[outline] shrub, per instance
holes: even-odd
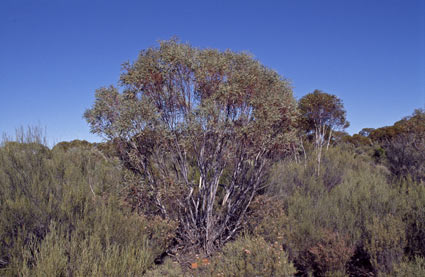
[[[419,256],[415,256],[411,261],[406,260],[395,266],[394,271],[394,276],[401,277],[409,276],[410,277],[421,277],[425,276],[425,258]]]
[[[305,159],[298,162],[287,160],[277,163],[273,168],[269,178],[269,184],[267,190],[270,195],[279,195],[284,198],[290,197],[294,193],[296,189],[300,189],[306,194],[313,196],[322,196],[324,188],[329,191],[346,181],[353,175],[372,172],[376,175],[385,174],[382,169],[374,167],[370,158],[366,155],[358,155],[348,146],[340,146],[331,148],[323,154],[321,162],[321,171],[317,177],[316,170],[317,162],[315,157],[311,153],[313,150],[308,151]]]
[[[412,178],[418,182],[425,181],[425,151],[422,150],[425,148],[425,109],[416,109],[412,115],[404,118],[393,125],[376,129],[370,132],[368,137],[374,142],[380,145],[385,152],[385,161],[390,170],[395,178]]]
[[[245,231],[255,236],[259,236],[269,243],[273,244],[282,245],[284,242],[284,231],[289,223],[288,217],[286,215],[283,208],[283,202],[278,198],[265,195],[260,195],[255,199],[250,207],[250,211],[246,222]]]
[[[0,266],[5,268],[11,261],[13,256],[20,255],[21,249],[31,237],[41,238],[45,236],[52,212],[57,210],[58,204],[55,198],[55,187],[51,182],[51,168],[47,160],[52,156],[50,150],[43,145],[36,143],[28,143],[6,142],[0,149],[0,258],[3,262]]]
[[[406,210],[405,214],[404,219],[406,226],[406,232],[407,244],[406,251],[410,258],[419,255],[425,258],[425,186],[422,184],[411,183],[406,185],[401,188],[401,192],[405,192],[403,195],[406,200]]]
[[[283,228],[283,235],[286,248],[285,249],[301,273],[313,272],[317,275],[324,274],[323,271],[332,271],[324,261],[334,255],[344,256],[343,260],[347,261],[348,249],[352,250],[357,246],[361,247],[368,236],[367,226],[371,226],[374,218],[380,218],[391,213],[397,223],[397,232],[401,232],[405,226],[402,220],[406,211],[405,195],[400,193],[398,189],[388,184],[386,172],[377,166],[366,156],[357,154],[350,149],[337,147],[326,152],[322,160],[322,169],[319,176],[314,175],[314,160],[307,160],[305,164],[285,161],[276,166],[271,178],[270,190],[266,193],[275,197],[281,196],[284,210],[287,216],[287,224]],[[329,246],[342,238],[344,238],[340,245],[340,254],[332,253],[337,250]],[[395,246],[397,253],[403,253],[404,244],[400,243]],[[331,240],[328,234],[338,234],[339,239]],[[337,267],[343,269],[342,260]],[[332,170],[339,171],[332,174]]]
[[[344,273],[345,271],[346,264],[353,254],[354,250],[352,246],[347,242],[346,238],[339,234],[325,230],[322,238],[315,246],[311,247],[308,251],[312,258],[312,263],[315,273],[319,276],[323,276],[327,274],[332,274],[332,275]]]
[[[186,276],[183,272],[180,265],[176,262],[175,262],[170,259],[166,259],[163,264],[162,264],[151,270],[147,272],[144,276],[149,277],[163,277],[161,276],[177,277]]]
[[[67,244],[66,238],[61,235],[55,223],[50,224],[50,231],[43,240],[40,245],[37,244],[37,240],[33,240],[26,248],[24,251],[24,263],[23,261],[20,274],[23,276],[65,276],[67,272],[67,267],[68,259],[66,254]],[[31,269],[29,266],[35,262],[37,267]]]
[[[211,270],[213,276],[283,276],[293,276],[296,271],[294,266],[288,260],[286,253],[279,247],[270,244],[260,237],[241,237],[236,240],[225,245],[222,252],[212,259]]]
[[[119,276],[121,271],[130,275],[139,275],[152,266],[155,258],[166,250],[173,238],[176,228],[176,224],[156,217],[148,218],[129,212],[121,200],[119,191],[123,188],[123,172],[117,160],[107,158],[94,147],[89,147],[85,144],[68,144],[65,150],[61,145],[52,150],[39,143],[42,139],[21,138],[20,142],[4,142],[0,148],[0,266],[1,274],[16,276],[62,276],[111,275]]]
[[[350,276],[368,277],[372,276],[376,276],[376,271],[372,265],[370,259],[371,261],[370,256],[366,251],[363,246],[359,245],[355,248],[355,250],[354,255],[351,257],[346,266],[346,271],[349,275]]]
[[[108,201],[107,205],[103,202],[95,206],[95,212],[77,222],[73,231],[60,227],[56,224],[52,223],[46,236],[40,244],[34,243],[26,247],[26,253],[35,253],[32,260],[28,259],[29,263],[23,263],[22,273],[26,272],[28,276],[60,276],[64,275],[77,276],[139,276],[153,266],[155,258],[167,248],[171,233],[175,232],[175,225],[157,219],[151,220],[132,214],[126,215],[117,208],[117,203]]]
[[[135,244],[115,244],[103,246],[102,241],[98,234],[94,234],[83,239],[75,235],[68,236],[65,231],[57,230],[53,224],[52,229],[38,247],[28,250],[36,253],[32,265],[28,267],[24,262],[21,273],[24,276],[135,276],[143,274],[153,263],[154,256],[150,248],[147,240],[139,239],[139,243]]]
[[[368,234],[368,238],[366,241],[366,250],[370,253],[373,266],[380,272],[388,273],[392,272],[393,265],[400,262],[406,245],[405,236],[405,230],[403,222],[399,219],[389,214],[381,219],[374,217],[371,223],[366,224],[366,229]]]

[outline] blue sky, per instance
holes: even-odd
[[[291,80],[297,100],[316,88],[335,95],[343,100],[351,126],[347,131],[354,134],[365,127],[378,127],[392,124],[403,117],[411,114],[415,108],[425,108],[425,0],[361,0],[223,1],[165,1],[27,0],[0,0],[0,133],[14,134],[15,128],[30,125],[45,126],[50,143],[75,139],[100,140],[91,134],[82,114],[93,104],[95,88],[117,83],[122,62],[135,60],[140,50],[157,45],[157,41],[175,36],[195,46],[251,52],[261,62]]]

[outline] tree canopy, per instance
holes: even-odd
[[[297,116],[296,105],[289,83],[275,72],[262,65],[248,54],[210,49],[199,49],[175,40],[161,42],[159,47],[142,50],[136,62],[125,64],[120,80],[121,89],[111,86],[96,90],[96,100],[92,108],[86,111],[85,116],[93,132],[114,141],[118,147],[121,158],[126,166],[139,176],[143,194],[163,217],[177,219],[180,223],[180,239],[184,245],[202,246],[208,253],[232,238],[240,227],[248,207],[256,193],[260,188],[270,160],[276,155],[288,150],[288,145],[294,138],[294,124]]]
[[[319,175],[323,145],[327,144],[326,149],[328,149],[332,136],[332,134],[339,130],[343,130],[349,126],[349,123],[346,119],[346,112],[340,99],[334,95],[323,92],[319,90],[315,90],[314,92],[308,94],[301,98],[298,104],[300,115],[299,123],[301,131],[301,137],[305,136],[314,142],[314,144],[317,154],[317,175]]]
[[[320,128],[326,127],[330,130],[342,130],[348,127],[349,123],[346,119],[346,113],[342,101],[337,97],[335,95],[329,94],[319,90],[315,90],[311,93],[307,94],[299,100],[299,108],[301,115],[301,126],[307,133],[315,132]]]

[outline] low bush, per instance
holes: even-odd
[[[178,224],[154,215],[158,213],[144,199],[151,196],[141,189],[131,172],[124,170],[114,155],[91,144],[79,141],[59,144],[51,150],[43,144],[43,139],[20,136],[19,142],[5,141],[0,145],[0,276],[143,276],[275,276],[412,276],[423,276],[425,265],[425,185],[408,178],[399,179],[389,178],[389,171],[382,165],[377,165],[369,155],[352,147],[334,147],[324,152],[319,176],[315,168],[316,159],[307,155],[307,160],[281,161],[275,165],[261,194],[256,196],[247,211],[242,231],[236,240],[228,242],[222,250],[196,262],[196,268],[184,267],[192,260],[191,253],[175,253],[181,265],[165,255],[172,249],[178,251],[173,243],[178,239]],[[176,190],[163,190],[164,200],[175,194]]]
[[[410,258],[420,255],[420,256],[425,257],[425,184],[412,183],[403,185],[400,190],[405,200],[405,211],[404,220],[406,227],[406,237],[407,241],[406,252]]]
[[[311,263],[315,273],[319,276],[332,276],[344,274],[347,261],[352,257],[354,250],[350,244],[345,237],[337,233],[325,230],[321,239],[318,243],[309,249],[308,252],[311,257]]]
[[[148,218],[129,212],[119,193],[123,190],[123,171],[117,160],[105,157],[99,150],[85,143],[72,143],[60,145],[52,150],[42,144],[38,138],[29,138],[14,142],[3,142],[0,149],[0,275],[13,276],[96,276],[102,275],[119,276],[123,273],[132,276],[140,275],[153,265],[155,258],[166,250],[174,235],[177,225],[156,217]]]
[[[269,243],[273,244],[282,245],[285,243],[284,231],[289,226],[289,220],[283,209],[283,202],[278,198],[265,195],[260,195],[252,202],[246,221],[245,232],[246,232],[254,236],[259,236]]]
[[[282,233],[285,249],[301,274],[313,273],[319,277],[330,272],[344,272],[354,253],[354,249],[364,247],[365,252],[356,252],[366,254],[359,259],[371,259],[371,261],[364,261],[363,264],[371,263],[376,268],[371,271],[391,272],[391,265],[399,262],[405,250],[406,240],[404,233],[408,230],[405,218],[407,213],[414,224],[418,225],[417,218],[422,218],[421,213],[407,207],[406,193],[400,191],[399,187],[389,184],[386,171],[380,166],[375,165],[373,161],[365,155],[356,153],[349,148],[336,147],[324,153],[321,172],[319,176],[315,175],[314,167],[315,159],[299,163],[291,161],[285,161],[277,165],[271,175],[271,185],[267,194],[271,197],[280,198],[282,205],[281,209],[285,214],[285,224],[271,222],[272,226],[280,225],[280,229]],[[384,218],[388,215],[392,215],[391,219],[381,226],[376,222],[376,218]],[[414,242],[410,240],[412,247],[418,248],[419,240]],[[412,205],[420,206],[421,201],[418,197]],[[420,230],[410,228],[411,232],[420,235]],[[389,237],[398,240],[390,246]],[[391,229],[391,234],[386,233],[385,226]],[[374,243],[369,240],[373,236]],[[382,265],[383,259],[387,265]],[[338,171],[333,174],[332,170]]]
[[[401,277],[409,276],[410,277],[421,277],[425,276],[425,258],[423,257],[417,256],[410,260],[406,260],[395,266],[394,272],[394,276]]]
[[[160,265],[147,272],[144,276],[149,277],[160,277],[164,276],[171,277],[176,277],[189,276],[183,272],[181,267],[179,263],[170,259],[166,259],[163,264]]]
[[[241,237],[236,240],[225,245],[221,253],[214,257],[210,266],[211,270],[207,269],[214,276],[293,276],[296,271],[292,263],[289,262],[286,254],[281,247],[268,243],[261,237],[248,237]]]
[[[95,228],[87,226],[87,222],[81,222],[71,234],[53,222],[50,226],[50,231],[41,243],[26,247],[26,253],[35,253],[33,258],[29,257],[22,265],[21,275],[26,276],[140,276],[153,266],[154,260],[166,247],[166,243],[149,239],[157,235],[167,228],[168,224],[156,222],[155,230],[151,230],[150,222],[134,215],[125,216],[115,210],[112,206],[106,207],[101,207],[93,223]],[[162,240],[166,240],[167,236]]]
[[[366,225],[366,230],[368,237],[365,242],[365,248],[370,255],[372,264],[379,272],[388,274],[391,273],[394,265],[399,263],[403,257],[404,249],[406,245],[405,234],[405,227],[401,219],[395,217],[389,214],[381,218],[374,217],[371,222]]]

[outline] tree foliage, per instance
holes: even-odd
[[[346,112],[340,99],[333,95],[315,89],[313,92],[306,95],[300,99],[298,105],[300,112],[300,117],[299,122],[302,135],[307,135],[308,138],[313,141],[317,153],[317,175],[320,175],[320,167],[322,154],[322,150],[325,144],[327,144],[326,150],[328,149],[332,136],[333,132],[343,130],[349,126],[349,123],[346,119]]]
[[[336,130],[342,130],[348,127],[349,123],[346,119],[346,113],[342,101],[337,97],[335,95],[329,94],[319,90],[314,90],[313,92],[306,95],[299,100],[299,108],[301,116],[301,128],[308,134],[314,134],[317,136],[330,136],[329,132]]]
[[[139,176],[142,190],[163,217],[177,219],[180,223],[180,238],[185,245],[201,246],[208,252],[232,238],[240,227],[247,209],[256,193],[260,188],[270,160],[276,155],[285,151],[294,134],[293,127],[296,115],[296,106],[289,84],[275,72],[263,66],[248,54],[197,48],[173,40],[161,42],[159,47],[143,50],[135,62],[125,64],[120,80],[123,92],[112,86],[97,90],[95,104],[84,114],[92,131],[114,141],[118,147],[120,157],[126,166]]]

